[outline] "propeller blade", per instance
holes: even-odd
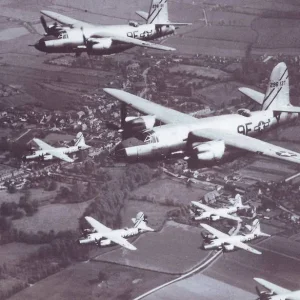
[[[255,288],[256,292],[259,297],[261,296],[261,292],[257,286]]]
[[[45,19],[44,16],[41,16],[40,19],[42,25],[46,33],[48,34],[49,30],[49,28],[48,27]]]
[[[121,129],[120,128],[117,124],[109,122],[106,122],[106,127],[109,129],[117,131]]]

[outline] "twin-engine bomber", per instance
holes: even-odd
[[[45,16],[41,16],[41,22],[45,31],[45,36],[33,45],[37,50],[48,53],[75,53],[77,57],[84,52],[90,55],[106,55],[118,53],[137,46],[167,51],[171,51],[175,50],[174,48],[149,42],[149,41],[168,36],[175,33],[175,31],[179,26],[190,25],[190,23],[174,23],[169,21],[168,14],[167,0],[152,0],[149,12],[137,11],[136,13],[146,21],[146,25],[131,21],[128,25],[95,25],[68,17],[55,12],[42,10],[41,13],[59,23],[48,26],[44,17]]]
[[[228,152],[239,150],[246,150],[258,154],[272,157],[300,164],[300,154],[296,152],[250,137],[264,132],[271,128],[296,119],[300,111],[300,107],[291,106],[289,92],[289,78],[286,63],[280,62],[272,71],[268,87],[265,95],[261,93],[248,88],[240,88],[239,90],[261,105],[261,111],[240,110],[235,114],[216,116],[199,119],[152,102],[121,90],[105,88],[105,92],[122,102],[121,109],[121,126],[130,125],[132,132],[127,133],[126,137],[131,133],[135,133],[139,128],[143,128],[144,139],[140,145],[127,147],[123,140],[114,150],[115,157],[131,162],[135,162],[143,160],[156,160],[181,156],[194,166],[198,163],[217,162],[222,160]],[[147,115],[147,116],[136,117],[136,124],[133,124],[133,119],[127,120],[126,115],[126,105],[135,110]],[[153,121],[146,122],[147,118]],[[153,126],[159,122],[159,126]]]

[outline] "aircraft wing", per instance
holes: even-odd
[[[136,250],[137,248],[133,245],[130,243],[118,233],[113,231],[109,232],[104,232],[106,233],[101,232],[102,236],[110,240],[115,243],[120,245],[130,250]]]
[[[199,202],[195,201],[191,201],[192,204],[197,207],[203,210],[208,212],[213,211],[215,212],[216,211],[215,209],[205,205]]]
[[[229,238],[230,236],[214,228],[207,224],[201,223],[200,225],[205,229],[218,238]]]
[[[74,162],[74,159],[71,158],[67,155],[62,152],[60,152],[54,149],[50,150],[47,151],[47,152],[55,157],[67,162]]]
[[[231,240],[230,239],[229,244],[231,244],[238,248],[251,252],[255,254],[262,254],[261,252],[251,247],[240,241],[235,240]]]
[[[86,216],[85,219],[96,231],[102,234],[103,233],[107,233],[112,231],[113,230],[109,228],[99,222],[93,218],[89,216]]]
[[[37,138],[34,138],[33,141],[38,145],[41,150],[51,150],[55,149],[55,148],[48,144]]]
[[[134,109],[140,112],[144,113],[148,115],[155,115],[156,119],[157,119],[166,124],[174,123],[190,123],[197,122],[198,119],[186,114],[177,111],[163,106],[150,101],[129,93],[122,90],[107,88],[105,88],[104,91],[115,98],[122,102],[127,104]]]
[[[137,46],[155,49],[167,51],[174,51],[177,49],[170,47],[145,41],[129,37],[123,36],[117,36],[119,35],[113,36],[106,34],[108,33],[102,32],[100,33],[96,33],[91,36],[91,38],[102,38],[104,37],[109,38],[113,41],[115,41],[132,45]]]
[[[241,221],[243,220],[239,217],[235,216],[225,213],[221,213],[216,210],[214,213],[215,214],[223,218],[225,218],[236,221]]]
[[[74,19],[70,17],[66,16],[63,15],[58,13],[45,10],[42,10],[41,13],[46,16],[64,25],[70,26],[72,28],[79,28],[84,26],[88,26],[90,27],[95,25],[92,25],[92,24]]]
[[[279,294],[284,294],[291,293],[291,291],[287,289],[283,288],[268,281],[260,278],[254,278],[254,280],[269,290],[274,292],[275,293],[281,295]],[[293,298],[287,298],[290,299],[295,299]],[[300,297],[298,298],[299,300],[300,298]]]
[[[227,146],[230,146],[262,155],[273,157],[295,163],[300,164],[300,154],[296,152],[268,143],[252,137],[241,134],[224,131],[219,129],[207,128],[193,131],[194,136],[199,136],[202,140],[203,138],[211,140],[223,140]]]

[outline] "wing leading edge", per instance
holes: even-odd
[[[166,124],[185,123],[193,123],[198,120],[191,116],[163,106],[142,98],[121,90],[108,88],[105,88],[104,91],[108,94],[122,102],[127,104],[134,109],[140,112],[144,113],[148,115],[155,115],[156,119],[157,119]]]
[[[69,27],[75,28],[79,28],[83,26],[87,26],[91,27],[95,26],[89,23],[78,20],[55,12],[45,10],[41,10],[41,13],[46,16],[64,25],[71,26]]]

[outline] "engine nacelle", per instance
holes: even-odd
[[[229,252],[234,251],[234,245],[222,245],[222,248],[224,252]]]
[[[210,242],[212,240],[216,239],[217,237],[212,234],[205,233],[201,232],[201,235],[206,242]]]
[[[225,152],[225,145],[224,141],[208,141],[210,142],[200,143],[195,143],[192,145],[193,149],[193,152],[195,152],[196,157],[198,160],[209,161],[214,160],[218,160],[222,158]]]
[[[211,215],[210,218],[211,221],[215,221],[220,219],[220,216],[215,215]]]
[[[142,131],[151,129],[154,127],[156,119],[155,120],[155,116],[149,115],[145,116],[135,117],[126,117],[125,120],[124,130],[127,131],[131,131],[135,133],[138,132],[142,132]]]
[[[68,42],[68,40],[64,39],[50,39],[52,40],[47,40],[44,42],[46,47],[49,48],[57,48],[65,46]]]
[[[47,154],[45,155],[43,155],[42,158],[44,161],[51,160],[53,159],[53,155]]]
[[[98,50],[109,49],[111,47],[112,43],[112,39],[110,38],[92,38],[88,40],[88,42],[93,44],[90,46],[91,50]]]
[[[246,117],[250,117],[251,115],[251,111],[249,109],[241,108],[243,109],[238,109],[237,112],[239,114]]]

